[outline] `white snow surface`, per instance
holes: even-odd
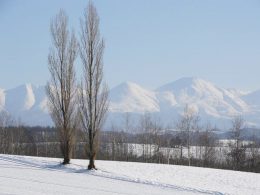
[[[111,90],[109,95],[110,97],[110,111],[113,112],[123,112],[121,113],[128,112],[142,113],[147,112],[157,112],[160,110],[159,106],[157,102],[156,96],[154,92],[147,90],[136,84],[131,82],[126,82],[116,87]]]
[[[146,113],[150,113],[158,116],[163,124],[168,125],[182,113],[186,104],[199,114],[202,122],[209,122],[223,129],[229,128],[230,121],[234,116],[241,115],[245,118],[248,126],[253,126],[260,127],[260,91],[250,92],[252,93],[245,92],[235,89],[227,89],[221,88],[208,81],[198,78],[189,77],[180,79],[162,86],[155,90],[146,89],[135,83],[127,82],[121,84],[111,89],[109,95],[110,104],[109,111],[109,118],[107,125],[120,123],[121,122],[125,112],[131,113],[137,119],[140,114]],[[53,124],[48,113],[47,100],[44,86],[37,87],[31,84],[25,84],[13,89],[5,90],[0,90],[0,109],[7,111],[16,118],[21,119],[24,124],[31,125],[37,125],[48,126]]]
[[[153,195],[171,195],[176,194],[180,195],[199,194],[212,194],[219,195],[223,194],[240,195],[260,194],[260,174],[233,171],[171,165],[151,164],[128,162],[106,161],[96,161],[97,170],[93,171],[86,170],[87,160],[72,160],[70,165],[62,166],[60,163],[62,159],[36,157],[5,155],[0,154],[0,194],[42,195],[43,194],[88,194],[113,195],[111,194],[134,195],[146,194]]]

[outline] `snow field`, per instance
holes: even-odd
[[[72,160],[71,165],[63,166],[59,165],[62,159],[20,156],[4,155],[0,155],[0,194],[97,194],[152,194],[156,194],[160,195],[169,194],[232,194],[237,195],[260,194],[260,174],[233,171],[181,166],[127,162],[107,161],[96,161],[97,171],[87,171],[86,168],[88,161],[84,160]]]

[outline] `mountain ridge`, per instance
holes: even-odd
[[[245,93],[236,89],[225,89],[217,86],[209,81],[196,77],[184,77],[156,88],[155,90],[149,90],[133,82],[124,82],[111,89],[109,96],[110,104],[107,124],[112,123],[118,123],[126,112],[131,113],[137,116],[146,113],[154,114],[160,117],[161,121],[165,124],[169,124],[181,114],[185,106],[189,106],[200,115],[203,122],[208,122],[225,127],[229,124],[233,116],[242,115],[250,126],[260,126],[260,89],[249,93]],[[47,126],[52,125],[51,119],[48,113],[47,103],[47,99],[44,86],[35,86],[32,84],[28,83],[8,90],[0,89],[0,110],[5,110],[15,117],[20,119],[26,124],[31,126],[36,125]]]

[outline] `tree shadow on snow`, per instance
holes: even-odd
[[[222,195],[222,193],[215,191],[211,191],[186,187],[178,186],[170,184],[165,184],[157,182],[150,181],[137,178],[130,178],[126,176],[122,175],[116,175],[112,173],[100,169],[98,170],[88,170],[86,166],[79,165],[72,162],[71,164],[63,165],[62,161],[58,162],[51,159],[45,160],[42,158],[30,157],[7,155],[0,155],[0,166],[3,168],[9,168],[26,169],[43,170],[72,173],[77,173],[84,174],[115,180],[127,182],[143,184],[144,185],[150,185],[165,188],[173,189],[182,191],[186,191],[203,194],[207,194]]]

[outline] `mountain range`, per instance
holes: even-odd
[[[199,114],[201,121],[205,123],[210,123],[222,128],[228,128],[231,123],[231,119],[235,116],[241,115],[245,120],[248,126],[260,127],[260,90],[252,92],[244,92],[234,89],[227,89],[221,88],[208,81],[198,78],[182,78],[164,85],[154,90],[148,90],[135,83],[127,82],[121,84],[111,89],[109,95],[110,104],[108,118],[106,126],[116,123],[121,123],[126,113],[130,113],[136,121],[139,116],[145,113],[149,113],[158,117],[163,124],[170,124],[174,123],[187,105]],[[37,87],[31,84],[25,84],[9,90],[0,89],[0,110],[4,110],[8,112],[13,116],[21,120],[24,124],[32,126],[36,125],[45,126],[51,126],[52,122],[48,112],[47,103],[47,99],[44,86]]]

